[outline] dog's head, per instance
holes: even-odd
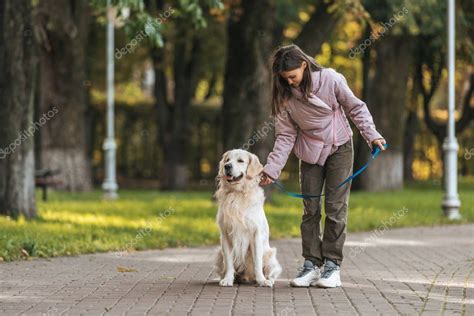
[[[219,164],[219,173],[218,177],[220,181],[228,184],[235,185],[243,182],[247,180],[253,180],[259,175],[263,168],[263,167],[256,155],[241,149],[233,149],[224,153]]]

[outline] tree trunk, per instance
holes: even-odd
[[[336,1],[333,0],[325,1],[320,0],[315,11],[308,22],[305,24],[297,38],[295,40],[295,44],[297,45],[310,56],[314,56],[320,53],[321,47],[324,42],[329,40],[330,36],[335,29],[337,24],[343,15],[334,11],[330,12],[329,8],[334,5]]]
[[[268,62],[271,53],[275,10],[275,4],[274,0],[255,1],[251,0],[242,0],[240,5],[231,7],[227,30],[228,34],[227,54],[224,89],[223,116],[223,137],[224,151],[241,147],[255,153],[261,158],[267,155],[271,144],[265,144],[271,141],[271,137],[263,137],[256,141],[250,141],[260,128],[264,134],[264,120],[271,124],[270,117],[271,89],[270,84],[271,80]],[[266,132],[273,136],[273,129]],[[266,17],[262,18],[263,13]]]
[[[419,126],[418,118],[417,114],[416,109],[412,110],[409,110],[406,121],[403,142],[404,171],[403,173],[405,181],[411,181],[414,179],[412,169],[414,158],[415,148],[415,139],[418,132]],[[415,100],[412,102],[417,102],[415,97]]]
[[[207,100],[216,94],[215,91],[215,87],[217,83],[217,74],[214,72],[213,72],[210,79],[209,78],[209,83],[208,90],[205,95],[204,100]]]
[[[71,191],[82,191],[92,189],[90,162],[87,152],[87,137],[86,126],[88,81],[85,74],[86,68],[86,53],[88,33],[89,9],[86,1],[69,1],[40,0],[36,14],[38,39],[40,48],[39,53],[40,70],[39,103],[40,117],[49,111],[57,112],[41,130],[41,169],[59,169],[60,173],[57,177],[61,184],[61,188]]]
[[[354,142],[354,163],[353,167],[354,171],[360,169],[367,161],[368,156],[367,153],[367,144],[363,137],[357,131],[354,134],[355,141]],[[371,46],[368,46],[364,52],[362,56],[362,81],[363,85],[362,90],[362,100],[367,100],[369,92],[368,90],[370,78],[369,79],[369,74],[371,66]],[[356,178],[351,185],[352,190],[358,190],[362,189],[361,184]],[[368,25],[365,30],[365,34],[361,40],[362,41],[369,37],[372,30]]]
[[[174,46],[174,62],[173,66],[174,82],[174,91],[173,102],[168,100],[166,85],[167,79],[164,72],[165,66],[163,49],[153,49],[152,53],[155,75],[155,87],[154,91],[159,122],[159,137],[164,161],[161,170],[160,189],[165,190],[181,190],[187,188],[190,174],[189,169],[189,159],[191,139],[190,120],[190,106],[197,84],[196,70],[198,55],[202,53],[200,39],[192,26],[184,20],[177,23],[177,34]]]
[[[0,33],[2,45],[0,45],[0,104],[0,214],[6,215],[16,218],[21,214],[29,218],[36,217],[35,194],[34,133],[36,128],[33,123],[34,99],[34,89],[36,66],[36,62],[34,58],[34,46],[31,17],[31,0],[5,0],[0,2]]]
[[[407,107],[407,116],[405,124],[404,136],[403,140],[404,176],[404,181],[412,181],[414,180],[412,168],[415,157],[415,143],[416,137],[419,131],[420,124],[418,116],[419,94],[420,96],[419,76],[422,76],[421,69],[419,66],[422,58],[419,48],[420,48],[420,42],[417,42],[414,47],[414,52],[415,58],[414,67],[412,67],[412,81],[409,103]]]
[[[399,189],[403,187],[403,140],[405,101],[408,75],[411,63],[411,50],[412,46],[409,36],[389,36],[373,44],[376,55],[374,65],[374,77],[369,80],[367,103],[377,128],[390,146],[388,150],[380,154],[377,158],[365,172],[363,177],[358,177],[359,187],[368,191],[374,191],[392,189]],[[369,151],[366,149],[367,161]]]

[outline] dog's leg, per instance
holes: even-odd
[[[264,267],[263,268],[265,277],[275,282],[276,278],[281,274],[282,269],[278,261],[276,256],[277,250],[276,248],[268,248],[264,255],[263,263]]]
[[[225,268],[225,274],[224,278],[220,280],[219,284],[221,285],[219,286],[233,286],[234,276],[235,270],[234,272],[233,260],[231,252],[231,247],[230,242],[225,235],[226,234],[221,234],[221,244],[224,256]]]
[[[216,252],[215,257],[214,270],[221,280],[224,277],[225,273],[225,265],[224,258],[222,250],[222,247],[219,247]]]
[[[254,270],[256,278],[256,281],[259,286],[264,286],[273,287],[273,282],[265,278],[263,271],[263,245],[261,239],[261,233],[257,230],[251,243],[252,254],[254,261]]]

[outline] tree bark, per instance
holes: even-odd
[[[261,137],[256,140],[250,141],[260,127],[263,131],[265,119],[270,123],[270,104],[271,100],[270,91],[271,76],[268,61],[271,53],[275,10],[275,0],[256,1],[248,0],[242,0],[239,6],[235,5],[230,8],[230,14],[227,27],[228,35],[226,67],[224,80],[223,125],[223,137],[224,151],[241,147],[255,153],[261,158],[267,154],[271,146],[269,137]],[[273,135],[273,131],[269,130],[270,135]],[[264,12],[266,17],[262,18]]]
[[[39,93],[39,104],[40,116],[49,111],[56,109],[57,114],[41,129],[41,168],[55,170],[60,169],[60,173],[57,177],[61,184],[61,188],[70,191],[83,191],[92,189],[90,161],[88,156],[86,124],[87,114],[87,100],[88,80],[86,80],[86,54],[89,24],[89,9],[87,1],[77,1],[67,0],[63,1],[45,0],[40,0],[35,13],[39,47],[40,76]]]
[[[388,150],[380,154],[368,169],[364,172],[364,176],[357,179],[359,188],[369,191],[374,191],[392,189],[399,189],[403,187],[403,134],[405,118],[405,100],[408,76],[411,63],[412,49],[412,42],[408,36],[400,36],[390,35],[372,45],[376,55],[374,64],[374,77],[369,79],[368,93],[366,101],[377,128],[390,146]],[[366,150],[366,160],[370,159]]]
[[[2,45],[0,45],[0,104],[0,214],[6,215],[16,218],[21,214],[28,218],[36,217],[35,194],[34,136],[35,128],[33,124],[34,98],[34,87],[36,67],[31,17],[31,0],[5,0],[0,2],[0,33]]]
[[[367,144],[363,137],[358,133],[354,133],[354,163],[353,170],[359,170],[367,161]],[[362,56],[362,81],[363,85],[362,90],[362,100],[367,100],[369,92],[368,90],[370,78],[371,60],[371,46],[368,46],[364,52]],[[361,190],[361,185],[357,178],[352,182],[351,186],[353,190]],[[372,30],[369,25],[365,28],[364,37],[360,40],[363,41],[369,37]]]
[[[405,128],[403,142],[403,155],[404,159],[403,166],[404,171],[403,173],[405,181],[410,181],[414,180],[413,175],[412,168],[414,160],[415,154],[415,139],[419,129],[419,124],[417,112],[415,107],[415,109],[409,109],[405,124]],[[416,99],[412,102],[417,102]]]
[[[404,170],[404,181],[413,181],[414,179],[412,169],[413,164],[415,156],[415,144],[416,136],[419,131],[419,124],[418,111],[419,97],[418,76],[422,74],[418,72],[418,66],[414,65],[412,73],[412,85],[410,93],[410,100],[407,109],[407,116],[405,126],[403,144]],[[416,65],[419,61],[418,55]],[[415,50],[418,50],[418,44]]]
[[[333,0],[328,1],[319,1],[315,11],[311,16],[310,20],[306,23],[296,39],[294,43],[310,56],[314,56],[320,53],[321,47],[324,42],[327,41],[334,30],[342,15],[335,12],[329,12],[328,9],[336,2]]]
[[[196,71],[198,55],[201,53],[200,40],[192,26],[183,22],[178,24],[177,34],[174,49],[174,62],[173,66],[174,82],[174,93],[172,103],[168,99],[166,84],[167,79],[164,72],[165,66],[163,49],[152,49],[152,56],[156,78],[154,90],[159,123],[159,138],[164,160],[161,174],[160,185],[161,190],[181,190],[187,188],[190,174],[189,169],[189,159],[191,139],[190,132],[190,106],[197,84]]]

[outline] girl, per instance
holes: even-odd
[[[324,68],[294,44],[276,49],[272,57],[273,87],[272,114],[275,119],[275,132],[276,138],[273,150],[269,153],[266,164],[261,174],[261,186],[268,185],[278,178],[292,150],[299,160],[301,194],[312,195],[319,195],[325,185],[325,206],[326,218],[322,240],[320,230],[321,208],[321,198],[303,200],[304,210],[301,226],[303,265],[298,271],[296,278],[291,281],[291,286],[305,286],[334,287],[341,286],[340,269],[343,258],[343,247],[346,236],[347,211],[350,189],[350,182],[336,190],[336,186],[352,174],[353,158],[353,134],[346,116],[348,114],[371,149],[376,145],[384,149],[385,140],[376,130],[372,117],[365,103],[356,97],[349,88],[343,75],[330,68]]]

